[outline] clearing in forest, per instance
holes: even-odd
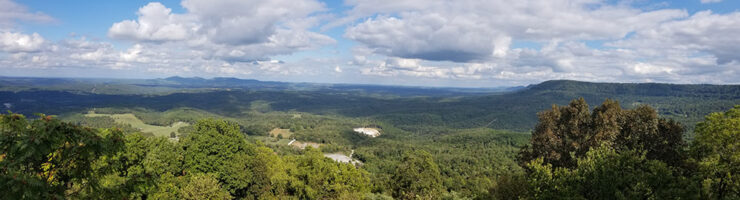
[[[380,136],[380,131],[377,129],[375,128],[361,127],[359,128],[355,128],[353,129],[355,132],[363,134],[370,137],[375,137]]]
[[[298,148],[303,149],[304,149],[308,146],[310,146],[314,148],[319,148],[322,144],[317,143],[313,142],[306,142],[294,141],[289,145],[291,145]]]
[[[352,158],[353,153],[354,155],[354,150],[352,150],[352,151],[349,156],[348,156],[341,152],[329,153],[324,153],[324,156],[338,162],[345,163],[350,163],[354,165],[362,164],[362,162],[358,160]]]
[[[110,117],[115,120],[116,123],[125,124],[130,124],[133,128],[137,128],[142,132],[146,132],[151,133],[157,136],[169,137],[172,132],[177,133],[178,129],[189,125],[189,123],[183,122],[176,122],[169,126],[159,126],[146,124],[131,113],[119,114],[97,114],[93,112],[88,112],[90,113],[84,115],[87,117],[98,117],[105,116]]]
[[[279,136],[277,135],[282,135],[282,138],[288,139],[289,138],[292,136],[292,131],[291,133],[290,129],[286,129],[274,128],[269,132],[270,136],[275,137]]]

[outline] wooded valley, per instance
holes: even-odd
[[[176,77],[165,79],[104,81],[83,79],[4,78],[0,79],[0,101],[10,113],[0,116],[0,188],[8,188],[2,199],[735,199],[740,198],[739,160],[740,114],[740,85],[690,85],[593,83],[562,80],[515,88],[475,89],[281,83],[234,79],[193,79]],[[358,127],[379,130],[377,138],[354,131]],[[344,161],[334,160],[330,155],[348,158]]]

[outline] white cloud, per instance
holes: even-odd
[[[670,73],[674,70],[670,67],[653,65],[654,64],[644,63],[637,63],[633,65],[631,69],[636,73],[643,74],[655,74],[666,73]]]
[[[45,41],[43,37],[36,33],[29,34],[25,34],[19,31],[15,30],[16,23],[20,21],[29,22],[54,22],[53,18],[41,12],[30,12],[26,7],[11,0],[0,0],[0,52],[18,53],[19,52],[31,52],[40,51]]]
[[[264,42],[256,44],[246,45],[233,45],[214,43],[206,43],[192,48],[197,51],[202,51],[204,56],[209,59],[218,59],[233,62],[250,62],[258,60],[269,60],[269,56],[288,54],[298,51],[312,49],[325,45],[331,44],[336,41],[327,36],[304,30],[289,30],[279,29]]]
[[[707,53],[717,58],[717,64],[723,64],[735,61],[740,61],[740,55],[736,52],[740,52],[740,36],[740,12],[736,12],[728,14],[714,14],[710,11],[702,11],[695,14],[688,18],[664,23],[657,26],[640,30],[636,32],[635,36],[630,38],[611,43],[608,45],[616,47],[635,49],[647,55],[651,55],[655,57],[680,56],[682,57],[695,56],[691,54]]]
[[[435,78],[452,78],[454,75],[452,70],[444,67],[428,66],[422,64],[423,61],[419,59],[410,59],[391,57],[383,61],[370,63],[372,66],[361,69],[361,73],[366,75],[387,76],[408,76],[412,77]]]
[[[723,1],[721,0],[701,0],[699,1],[703,4],[712,3],[717,3]]]
[[[187,39],[196,28],[195,25],[189,23],[186,16],[172,14],[170,9],[157,2],[153,2],[141,7],[137,13],[139,20],[127,20],[113,24],[110,28],[108,34],[110,38],[140,41],[153,41],[157,42],[166,41],[174,41]]]
[[[109,29],[109,36],[113,38],[133,41],[139,43],[145,43],[149,46],[168,47],[166,48],[157,48],[168,52],[174,49],[186,49],[190,51],[189,56],[196,56],[201,59],[228,62],[232,64],[236,62],[248,62],[270,60],[270,56],[290,54],[297,51],[313,49],[336,42],[329,36],[307,30],[321,20],[315,14],[325,10],[325,5],[314,0],[241,1],[237,0],[208,1],[204,0],[184,0],[181,5],[188,11],[181,14],[172,13],[170,9],[159,3],[150,3],[138,10],[138,20],[127,20],[116,23]],[[126,53],[127,58],[134,56]]]
[[[429,60],[448,60],[461,62],[485,58],[492,55],[494,47],[501,49],[508,49],[507,36],[495,36],[497,32],[486,27],[469,24],[474,22],[457,22],[441,15],[433,15],[409,14],[410,21],[393,17],[381,17],[369,20],[348,29],[346,34],[349,38],[362,42],[379,53],[387,55],[410,58],[419,58]],[[495,46],[497,42],[501,46]],[[461,25],[456,23],[466,23]]]
[[[282,24],[311,17],[310,15],[317,12],[325,10],[324,5],[314,0],[283,0],[261,1],[225,0],[218,1],[202,0],[185,0],[181,3],[190,13],[197,18],[202,26],[202,32],[208,36],[211,40],[217,43],[230,44],[251,44],[265,42],[280,29]]]
[[[462,62],[479,61],[504,56],[512,41],[522,41],[547,42],[553,40],[604,40],[619,39],[631,32],[656,25],[662,22],[686,16],[686,12],[681,10],[665,10],[645,11],[620,4],[613,5],[597,0],[532,0],[528,1],[512,0],[491,1],[481,0],[429,1],[407,0],[398,0],[388,4],[359,0],[347,2],[354,7],[348,16],[363,17],[362,13],[381,14],[349,27],[345,36],[362,43],[380,54],[399,57]],[[393,9],[388,9],[388,5],[399,5]]]
[[[44,38],[39,35],[40,34],[35,33],[28,35],[20,33],[4,32],[0,32],[0,51],[9,52],[30,52],[39,51],[44,43]]]
[[[316,20],[306,20],[315,18],[312,14],[325,10],[324,5],[314,0],[243,1],[235,0],[207,1],[203,0],[183,0],[182,5],[188,12],[181,14],[175,14],[159,2],[150,3],[139,9],[137,20],[127,20],[116,23],[109,29],[109,37],[142,42],[153,41],[166,41],[189,40],[190,45],[202,45],[210,43],[217,45],[241,46],[274,42],[288,42],[287,46],[296,46],[295,41],[303,40],[300,46],[307,46],[307,37],[315,37],[320,34],[307,31],[310,26],[305,24],[316,23]],[[286,32],[292,33],[290,35],[282,34]],[[297,38],[288,38],[294,35]]]
[[[642,9],[633,7],[628,1],[610,4],[600,0],[566,1],[480,1],[474,0],[421,2],[409,0],[400,0],[377,4],[360,0],[347,2],[355,7],[334,24],[346,23],[347,18],[362,19],[348,27],[345,36],[362,44],[355,53],[355,59],[350,64],[360,67],[363,74],[381,77],[398,76],[405,80],[419,80],[417,84],[441,79],[472,83],[505,81],[511,84],[518,82],[533,83],[551,79],[571,79],[589,81],[628,82],[717,83],[740,83],[740,56],[735,52],[740,52],[740,36],[740,12],[717,14],[706,11],[688,15],[685,10],[650,8]],[[411,59],[415,65],[407,65],[393,61],[399,59]],[[534,47],[517,47],[518,42],[534,43]]]
[[[24,6],[16,3],[10,0],[0,0],[0,30],[7,29],[12,29],[17,21],[45,22],[51,22],[55,20],[53,18],[43,13],[37,12],[33,13],[28,11],[28,9]]]
[[[568,79],[588,81],[613,82],[661,82],[684,83],[737,83],[740,78],[740,62],[734,62],[718,65],[708,56],[696,57],[677,56],[670,59],[657,59],[645,56],[637,50],[616,48],[602,49],[596,49],[590,48],[583,43],[575,42],[562,42],[552,47],[548,50],[512,49],[507,56],[492,62],[465,63],[426,61],[418,59],[386,58],[372,59],[365,60],[364,64],[352,63],[361,67],[361,72],[366,75],[382,77],[400,77],[393,79],[412,80],[417,80],[416,84],[424,84],[430,81],[436,82],[441,79],[452,80],[458,84],[487,83],[497,82],[504,85],[529,84],[554,79]],[[366,55],[366,57],[379,57],[376,55]]]

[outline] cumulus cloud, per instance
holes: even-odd
[[[159,46],[183,48],[192,51],[190,56],[198,56],[202,59],[223,61],[231,63],[238,62],[269,61],[271,56],[288,54],[298,51],[316,48],[336,42],[328,36],[308,30],[321,20],[315,15],[325,10],[325,5],[314,0],[243,1],[237,0],[208,1],[204,0],[185,0],[181,3],[187,12],[179,14],[172,13],[171,9],[159,3],[150,3],[138,9],[138,20],[126,20],[113,24],[109,30],[109,36],[113,38]]]
[[[198,0],[184,0],[182,4],[188,11],[191,14],[197,18],[202,26],[202,32],[215,42],[227,44],[251,44],[265,42],[281,28],[282,23],[287,23],[309,17],[314,13],[325,10],[324,5],[314,0],[285,0],[263,1],[224,0],[220,1]]]
[[[740,36],[740,12],[736,12],[728,14],[714,14],[710,11],[704,11],[696,13],[687,19],[668,22],[649,28],[637,31],[634,37],[608,44],[615,47],[635,49],[640,51],[648,55],[653,55],[661,57],[667,52],[688,54],[680,57],[695,56],[690,54],[708,53],[717,58],[717,63],[724,64],[735,61],[736,62],[740,61],[740,55],[736,52],[740,52]]]
[[[157,42],[168,41],[186,40],[197,27],[186,21],[188,17],[180,15],[172,14],[170,9],[157,2],[152,2],[140,8],[137,14],[139,20],[127,20],[113,24],[110,28],[108,34],[110,38],[138,41],[153,41]]]
[[[377,4],[359,0],[347,2],[354,7],[335,23],[345,23],[348,18],[360,19],[347,27],[345,36],[362,44],[355,53],[355,59],[348,64],[360,66],[363,74],[381,77],[390,76],[414,77],[418,80],[457,80],[463,82],[474,82],[479,79],[494,82],[507,81],[509,85],[518,82],[533,83],[551,79],[570,79],[590,81],[625,82],[723,83],[740,83],[740,60],[738,43],[740,12],[717,14],[707,11],[699,12],[689,15],[685,10],[650,8],[638,8],[628,2],[611,3],[599,0],[565,1],[487,1],[465,0],[452,2],[440,1],[421,3],[411,0],[400,0]],[[522,47],[521,42],[535,45]]]
[[[4,32],[0,32],[0,51],[9,52],[13,53],[16,52],[30,52],[39,51],[42,47],[42,45],[45,41],[43,37],[36,33],[29,35],[20,33]]]
[[[662,22],[686,16],[686,11],[668,9],[664,10],[646,11],[623,5],[612,5],[598,0],[549,0],[545,1],[537,0],[530,1],[508,0],[495,1],[473,0],[431,2],[414,0],[400,0],[387,4],[359,0],[349,2],[354,7],[349,16],[357,16],[361,13],[375,13],[386,14],[373,17],[347,28],[345,36],[368,46],[380,54],[397,57],[466,62],[484,60],[505,55],[513,40],[544,42],[555,40],[594,40],[619,39],[636,30],[654,26]],[[399,5],[394,9],[385,9],[389,5]]]
[[[16,53],[27,52],[34,52],[42,50],[45,41],[43,37],[37,33],[27,34],[21,32],[15,29],[15,25],[20,21],[27,22],[51,22],[55,20],[51,17],[41,12],[31,12],[24,6],[9,0],[0,0],[0,52]]]
[[[489,27],[477,26],[463,22],[465,24],[458,24],[454,21],[441,15],[430,15],[410,14],[410,20],[405,20],[393,17],[382,17],[364,22],[347,30],[346,37],[362,42],[372,48],[377,52],[387,55],[410,58],[419,58],[429,60],[446,60],[462,62],[484,58],[493,55],[494,48],[498,48],[498,54],[503,54],[508,48],[510,38],[504,35],[496,36],[495,30],[482,30]]]
[[[740,64],[733,62],[725,64],[717,65],[711,56],[688,57],[684,55],[680,56],[660,56],[656,58],[646,56],[640,51],[633,49],[614,48],[600,49],[589,48],[584,42],[561,42],[540,50],[518,48],[510,50],[507,56],[492,62],[467,63],[427,61],[419,59],[389,58],[382,60],[371,59],[365,60],[363,64],[357,63],[351,63],[361,67],[361,72],[366,75],[385,77],[391,76],[415,78],[400,78],[405,80],[412,79],[422,80],[415,84],[424,84],[424,81],[455,80],[467,84],[479,80],[489,83],[495,82],[506,85],[538,83],[544,80],[559,79],[568,79],[588,81],[613,82],[661,82],[684,83],[737,83],[740,77],[736,72],[740,71]]]
[[[188,45],[179,43],[153,43],[149,42],[137,43],[128,48],[119,50],[108,42],[92,40],[82,37],[65,39],[57,42],[46,42],[45,47],[37,51],[21,51],[11,52],[0,59],[0,67],[28,70],[59,70],[63,71],[72,70],[90,71],[95,70],[107,70],[109,74],[113,73],[128,72],[144,73],[149,75],[168,76],[176,75],[185,76],[199,76],[212,77],[217,76],[244,77],[250,75],[257,75],[261,77],[302,76],[319,73],[317,69],[325,64],[329,66],[336,66],[336,63],[314,62],[308,62],[304,61],[289,63],[273,59],[245,61],[231,61],[215,57],[204,51],[188,50]],[[333,69],[327,69],[323,72],[332,73]]]

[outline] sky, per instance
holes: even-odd
[[[556,79],[602,82],[651,82],[693,84],[740,84],[740,1],[734,0],[381,0],[188,0],[146,1],[134,0],[106,1],[0,0],[0,76],[121,78],[209,77],[233,77],[274,81],[460,87],[493,87],[526,85]]]

